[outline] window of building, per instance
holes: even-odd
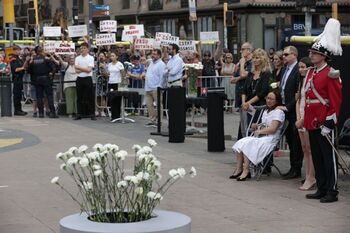
[[[84,12],[84,1],[86,0],[79,0],[78,4],[79,14],[83,14]]]
[[[130,0],[123,0],[122,5],[122,9],[129,9],[130,7]]]
[[[155,10],[162,10],[163,8],[163,0],[149,0],[149,9],[150,11]]]

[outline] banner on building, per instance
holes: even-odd
[[[74,54],[75,52],[75,45],[73,42],[63,43],[59,41],[45,41],[44,44],[44,51],[47,53],[52,53],[65,55],[70,54]]]
[[[219,41],[219,32],[217,31],[212,31],[208,32],[200,32],[200,41],[204,42],[208,42]]]
[[[134,49],[141,50],[152,50],[154,47],[154,41],[155,41],[154,39],[146,38],[139,38],[135,40],[134,45]]]
[[[115,35],[114,33],[107,33],[103,34],[96,34],[96,45],[99,46],[106,45],[110,45],[115,44],[116,40]]]
[[[100,32],[117,32],[117,21],[115,20],[102,20],[104,21],[100,21]]]
[[[77,25],[75,26],[68,26],[68,33],[69,37],[73,38],[74,37],[83,37],[87,35],[88,35],[87,26],[88,25]]]
[[[188,0],[189,4],[189,9],[190,21],[197,21],[196,8],[196,0]]]
[[[45,26],[44,28],[43,26],[43,33],[44,37],[60,37],[61,35],[61,27],[59,26],[52,26],[54,27],[49,26]]]

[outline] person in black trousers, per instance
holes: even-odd
[[[94,66],[94,59],[89,53],[89,45],[86,43],[82,43],[80,48],[81,52],[80,56],[76,57],[75,64],[75,68],[78,75],[76,82],[77,100],[77,107],[78,113],[75,120],[80,120],[83,115],[91,117],[91,120],[96,120],[95,114],[95,110],[94,91],[92,80],[92,73]]]
[[[54,107],[53,94],[52,83],[50,79],[50,74],[54,69],[54,65],[49,57],[46,57],[43,52],[43,48],[37,46],[35,49],[36,55],[32,57],[29,66],[29,72],[35,81],[37,104],[39,112],[39,118],[44,118],[44,101],[43,103],[44,93],[45,93],[48,103],[50,110],[49,118],[57,118],[56,112]]]
[[[289,46],[284,49],[283,54],[283,58],[285,63],[285,67],[283,68],[279,87],[282,97],[283,107],[280,108],[285,111],[286,119],[289,123],[285,134],[289,148],[290,152],[290,169],[287,173],[283,174],[283,179],[292,179],[301,177],[301,169],[302,165],[303,155],[301,144],[297,129],[295,125],[296,119],[296,113],[295,109],[296,103],[296,93],[298,92],[299,82],[299,75],[297,56],[298,58],[298,50],[293,46]]]
[[[13,48],[13,56],[10,62],[10,65],[12,74],[13,88],[13,97],[14,111],[14,115],[22,116],[27,115],[27,112],[24,112],[22,109],[21,103],[23,87],[23,77],[25,72],[25,68],[26,64],[25,63],[19,56],[21,48],[19,46],[15,45]]]

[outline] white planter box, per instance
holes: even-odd
[[[148,220],[139,222],[131,223],[101,223],[95,222],[88,220],[88,215],[84,213],[82,214],[76,214],[65,217],[60,220],[60,233],[191,233],[191,219],[187,216],[180,213],[168,211],[161,210],[157,210],[153,213],[157,216]]]

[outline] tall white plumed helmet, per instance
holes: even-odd
[[[341,39],[341,33],[340,28],[341,30],[340,22],[334,18],[330,18],[327,22],[325,26],[324,31],[318,36],[315,39],[316,42],[314,43],[309,51],[315,52],[324,55],[328,58],[332,55],[337,56],[341,56],[342,54]]]

